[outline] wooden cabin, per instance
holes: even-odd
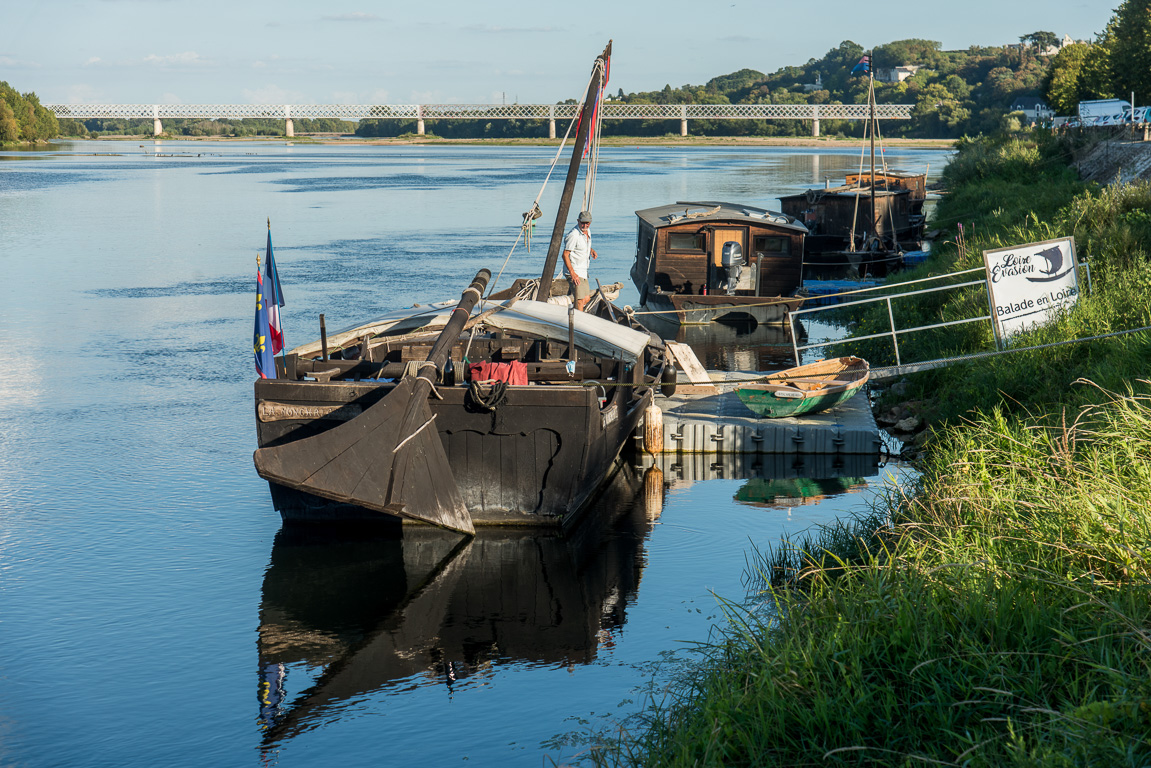
[[[631,272],[642,304],[678,323],[703,324],[731,314],[749,316],[758,322],[776,323],[786,321],[787,312],[798,307],[803,300],[793,297],[800,284],[806,227],[792,216],[750,206],[715,201],[681,202],[636,211],[638,222],[636,259]]]
[[[872,190],[868,187],[846,185],[827,189],[810,189],[800,194],[780,197],[781,211],[802,221],[811,233],[804,243],[808,254],[830,251],[850,250],[854,231],[855,249],[869,248],[869,242],[877,238],[884,248],[897,249],[903,238],[912,239],[913,227],[910,190],[878,188],[874,191],[875,221],[871,219],[872,211],[871,206]]]
[[[895,170],[886,170],[875,172],[875,185],[877,189],[905,189],[909,191],[910,212],[913,216],[922,213],[923,205],[926,198],[926,172],[919,173]],[[871,172],[851,173],[846,176],[846,186],[868,186],[870,182]]]

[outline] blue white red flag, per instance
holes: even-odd
[[[279,353],[284,347],[284,340],[279,311],[285,304],[275,263],[269,225],[266,255],[264,280],[265,294],[268,299],[267,303],[268,321],[273,355]]]
[[[253,344],[256,369],[261,378],[276,378],[275,360],[271,340],[271,333],[269,325],[269,305],[275,306],[265,292],[263,276],[258,266],[257,276],[256,305]]]
[[[851,71],[851,74],[864,73],[869,73],[871,69],[870,57],[868,55],[864,55]]]

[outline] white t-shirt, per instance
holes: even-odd
[[[581,232],[578,224],[565,236],[563,251],[570,251],[569,258],[572,268],[576,275],[585,280],[587,279],[591,254],[590,233],[586,236]],[[565,274],[567,272],[565,263]]]

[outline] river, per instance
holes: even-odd
[[[255,475],[251,335],[257,253],[263,253],[269,219],[287,304],[282,313],[289,347],[317,337],[319,312],[333,329],[418,301],[456,297],[479,267],[501,268],[555,152],[545,147],[349,146],[295,142],[147,141],[58,143],[52,150],[0,153],[0,700],[0,764],[16,766],[471,765],[548,765],[579,760],[592,732],[609,730],[642,710],[722,618],[717,597],[743,599],[746,552],[861,508],[875,487],[905,476],[906,467],[829,468],[816,478],[777,477],[788,469],[683,462],[655,489],[626,465],[569,539],[485,535],[460,549],[453,538],[428,534],[398,540],[321,537],[283,529],[264,482]],[[778,209],[777,196],[839,179],[859,163],[858,150],[787,148],[604,148],[595,201],[593,277],[626,283],[620,303],[637,302],[627,272],[635,251],[636,210],[677,200],[727,200]],[[763,348],[786,362],[787,340],[731,337],[709,348],[709,366],[764,366]],[[560,184],[554,181],[540,202],[545,213],[530,251],[520,244],[500,281],[539,273]],[[892,167],[942,169],[951,153],[939,151],[886,152]]]

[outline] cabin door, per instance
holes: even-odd
[[[725,272],[722,266],[721,259],[724,245],[729,242],[733,242],[738,245],[743,256],[745,264],[750,264],[748,245],[746,241],[746,230],[741,228],[717,228],[712,231],[712,247],[710,251],[709,290],[717,290],[720,282],[725,278]],[[746,265],[743,270],[744,275],[750,274]]]

